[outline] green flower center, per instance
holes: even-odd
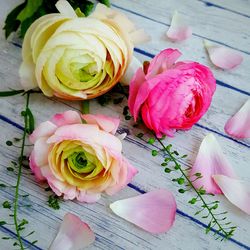
[[[89,160],[86,155],[84,151],[80,151],[82,152],[74,152],[70,155],[68,157],[68,163],[71,168],[72,169],[78,173],[88,173],[92,172],[95,168],[97,166],[90,161]]]

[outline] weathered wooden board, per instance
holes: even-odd
[[[230,212],[230,217],[239,227],[234,237],[238,242],[229,241],[224,244],[214,240],[211,235],[205,235],[203,227],[192,217],[196,207],[190,207],[187,202],[193,193],[181,195],[177,192],[178,187],[171,182],[171,176],[167,176],[160,167],[161,157],[150,157],[150,147],[145,143],[134,136],[140,131],[132,128],[132,123],[124,120],[121,113],[123,107],[111,105],[102,109],[96,102],[91,101],[91,112],[108,114],[121,117],[122,122],[120,128],[129,130],[130,134],[124,141],[124,154],[140,171],[132,183],[132,185],[113,197],[104,196],[97,204],[88,205],[70,201],[62,203],[62,208],[58,211],[51,210],[46,204],[48,195],[41,186],[36,183],[32,175],[24,175],[22,179],[21,191],[30,194],[30,200],[33,206],[30,210],[21,209],[21,214],[29,218],[31,230],[36,229],[35,237],[39,239],[38,246],[44,250],[48,247],[55,234],[63,215],[68,211],[78,214],[93,228],[97,235],[97,241],[90,249],[222,249],[236,249],[241,248],[250,249],[249,231],[250,227],[250,218],[238,210],[222,197],[219,197],[223,208]],[[208,6],[200,1],[181,1],[177,3],[173,1],[158,1],[156,5],[149,1],[121,1],[112,1],[116,7],[122,8],[136,22],[139,27],[143,27],[151,32],[152,42],[138,47],[136,55],[142,60],[149,59],[148,54],[155,54],[165,47],[177,47],[182,50],[184,59],[196,60],[205,64],[211,65],[203,48],[201,35],[218,43],[223,43],[243,51],[244,63],[237,69],[231,72],[225,72],[212,67],[217,79],[226,83],[226,88],[219,84],[210,110],[194,128],[186,133],[178,132],[174,139],[169,140],[178,150],[189,155],[189,159],[182,163],[188,167],[193,163],[200,143],[204,136],[211,131],[215,133],[226,154],[238,175],[250,182],[250,170],[249,166],[250,156],[250,140],[235,141],[227,137],[223,131],[223,127],[228,118],[240,107],[249,96],[250,88],[248,66],[250,62],[249,50],[250,46],[249,42],[250,30],[242,28],[249,26],[249,18],[236,13],[229,13],[224,8],[234,8],[234,1],[228,1],[228,5],[220,3],[223,8]],[[176,197],[179,210],[177,214],[175,226],[166,234],[156,236],[146,233],[112,214],[107,206],[112,202],[119,199],[138,195],[140,190],[149,191],[160,187],[172,190]],[[6,165],[18,155],[18,149],[6,146],[5,141],[20,134],[22,122],[19,114],[23,107],[23,101],[22,97],[0,99],[1,110],[0,125],[1,132],[0,137],[1,146],[0,153],[0,175],[3,182],[15,184],[15,175],[6,171]],[[0,67],[1,89],[9,87],[19,88],[17,69],[20,63],[20,48],[0,39]],[[168,26],[158,22],[170,23],[171,15],[175,9],[186,15],[188,21],[194,28],[195,35],[188,41],[178,44],[172,44],[163,37]],[[32,95],[31,106],[36,117],[37,123],[44,121],[54,114],[70,108],[79,109],[79,103],[63,103],[56,99],[51,100],[39,94]],[[1,21],[9,8],[15,5],[16,1],[4,4],[4,8],[0,10]],[[0,191],[0,201],[13,197],[11,190]],[[12,249],[10,244],[0,241],[0,249]],[[217,21],[221,25],[216,28],[228,27],[216,35],[217,30],[213,27]],[[245,6],[243,13],[247,13],[246,1],[241,0],[237,4]],[[7,235],[12,234],[3,227],[0,230],[1,235]],[[7,215],[6,210],[0,209],[0,218]],[[248,41],[241,36],[245,31]],[[237,88],[243,91],[231,89],[227,85]],[[240,26],[233,22],[243,22]],[[238,39],[232,39],[234,34]],[[243,11],[240,7],[236,11]]]

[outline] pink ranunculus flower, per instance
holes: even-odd
[[[30,166],[38,181],[47,181],[52,190],[59,196],[63,195],[64,199],[76,199],[82,202],[96,202],[100,197],[102,192],[106,192],[108,195],[112,195],[120,190],[130,182],[137,171],[122,155],[122,143],[114,134],[118,128],[119,120],[115,118],[107,117],[103,115],[80,115],[74,111],[66,111],[66,112],[54,115],[51,120],[41,123],[30,136],[30,141],[34,144],[34,148],[30,156]]]
[[[175,62],[182,54],[176,49],[165,49],[155,56],[149,64],[145,64],[144,69],[139,68],[131,81],[130,85],[128,105],[131,113],[134,117],[136,122],[140,113],[142,118],[146,126],[155,132],[159,138],[164,134],[168,136],[173,136],[176,130],[188,130],[203,116],[210,106],[216,87],[216,81],[212,73],[209,68],[196,62],[186,61]]]

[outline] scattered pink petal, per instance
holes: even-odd
[[[242,181],[237,179],[235,179],[222,175],[214,175],[213,178],[217,184],[221,189],[223,193],[231,203],[240,208],[241,210],[250,215],[250,183],[246,184]]]
[[[79,217],[73,214],[69,213],[67,213],[64,217],[63,221],[61,225],[58,233],[56,237],[52,243],[49,249],[50,250],[77,250],[82,249],[88,246],[94,242],[95,238],[95,236],[93,232],[87,224],[82,221]]]
[[[226,133],[236,138],[250,138],[250,100],[249,98],[246,102],[236,114],[228,120],[226,124],[224,130],[225,128]]]
[[[194,185],[197,189],[203,187],[208,193],[217,194],[221,194],[222,192],[220,188],[214,181],[212,177],[214,175],[220,174],[228,176],[234,178],[236,178],[230,163],[224,155],[221,148],[213,134],[209,134],[204,138],[202,142],[195,162],[190,172],[190,176],[191,180],[196,179],[195,173],[201,173],[202,177],[193,182]]]
[[[234,68],[243,62],[243,57],[237,52],[229,48],[224,47],[222,46],[214,45],[210,43],[207,40],[206,42],[205,40],[204,45],[207,50],[209,57],[213,64],[220,68],[229,70]]]
[[[104,115],[98,114],[100,115],[84,114],[86,115],[82,115],[82,117],[88,124],[92,124],[97,125],[102,129],[107,132],[114,134],[115,134],[120,122],[119,118],[109,117],[108,117]]]
[[[175,219],[176,209],[176,204],[175,199],[171,192],[163,189],[159,189],[145,194],[130,198],[122,200],[117,201],[111,204],[110,207],[114,213],[126,220],[151,233],[162,233],[167,231],[171,228],[173,224]]]
[[[179,42],[187,39],[192,36],[192,31],[191,27],[186,24],[185,23],[177,11],[175,11],[173,16],[172,18],[171,25],[169,29],[166,34],[169,39],[174,42]]]

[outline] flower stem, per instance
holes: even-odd
[[[16,232],[19,244],[21,250],[24,250],[24,248],[22,240],[19,229],[18,222],[18,215],[17,217],[18,209],[19,193],[19,189],[22,171],[22,162],[24,155],[25,140],[26,138],[27,133],[28,119],[27,115],[25,115],[24,118],[25,127],[22,138],[22,142],[20,156],[18,163],[18,172],[15,192],[14,209],[14,216],[13,216],[15,227]],[[25,111],[27,111],[28,110],[30,93],[27,93],[26,98],[26,104]]]

